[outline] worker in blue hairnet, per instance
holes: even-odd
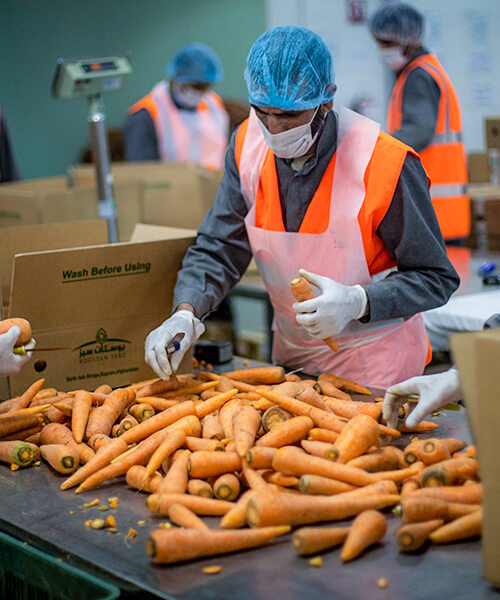
[[[130,161],[149,161],[178,162],[201,165],[206,168],[214,170],[222,169],[228,140],[229,120],[221,98],[210,88],[223,77],[223,69],[219,59],[214,50],[201,43],[193,43],[181,49],[167,66],[166,73],[167,78],[156,85],[151,92],[132,106],[125,125],[124,138],[126,159]]]
[[[384,4],[371,18],[370,29],[379,47],[382,61],[396,76],[389,103],[387,118],[387,132],[410,146],[418,152],[431,182],[430,194],[445,242],[461,245],[470,232],[470,202],[466,192],[467,178],[466,152],[462,139],[462,126],[460,106],[457,95],[450,79],[437,57],[423,47],[424,19],[421,13],[408,3],[390,1]]]
[[[187,252],[174,291],[174,314],[148,335],[145,345],[145,361],[164,379],[176,370],[186,350],[204,332],[203,322],[245,271],[253,254],[274,308],[273,361],[308,373],[331,372],[382,389],[406,377],[421,374],[429,356],[429,346],[420,312],[445,303],[460,281],[447,256],[429,196],[428,180],[417,155],[409,147],[381,131],[378,124],[335,103],[336,88],[331,53],[318,34],[299,26],[274,27],[259,37],[250,50],[245,73],[251,109],[249,118],[234,133],[226,153],[224,174],[214,204],[201,225],[196,242]],[[299,274],[315,287],[316,298],[295,303],[288,283]],[[166,344],[179,340],[180,349],[167,356]],[[333,336],[338,343],[337,353],[321,340]]]

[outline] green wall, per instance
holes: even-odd
[[[87,105],[85,100],[52,99],[50,95],[50,84],[57,59],[88,55],[102,55],[131,51],[131,62],[134,71],[126,89],[104,95],[108,127],[122,127],[128,107],[148,92],[164,75],[165,64],[181,46],[194,41],[204,42],[214,48],[219,55],[225,68],[225,79],[215,88],[222,96],[246,100],[246,90],[243,78],[245,59],[251,44],[265,30],[265,0],[67,0],[0,0],[0,104],[9,124],[18,161],[23,179],[63,174],[67,167],[77,162],[82,150],[88,146]]]

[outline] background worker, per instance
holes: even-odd
[[[461,110],[455,90],[447,74],[436,56],[422,46],[424,27],[424,17],[412,6],[399,2],[388,2],[373,15],[370,22],[370,30],[379,47],[382,62],[397,75],[390,97],[387,118],[387,131],[417,151],[431,181],[431,198],[443,236],[447,243],[462,240],[468,236],[470,228],[470,204],[466,193],[467,177],[466,153],[462,140]]]
[[[15,375],[19,373],[24,364],[25,364],[31,359],[31,353],[23,354],[25,355],[15,354],[13,351],[15,345],[21,333],[21,329],[17,326],[13,326],[5,333],[0,335],[0,377]],[[36,340],[32,339],[29,344],[24,347],[34,349]]]
[[[5,117],[0,111],[0,183],[20,180],[20,175],[17,163],[14,154],[13,146]]]
[[[427,177],[415,152],[381,131],[379,125],[340,106],[332,113],[335,86],[331,54],[320,36],[302,27],[290,26],[271,29],[258,38],[248,54],[245,76],[252,108],[250,116],[235,133],[226,154],[224,175],[214,203],[199,229],[196,243],[187,252],[174,290],[174,314],[146,337],[145,360],[164,379],[176,370],[184,353],[203,331],[203,320],[242,276],[253,254],[274,308],[273,360],[313,375],[327,370],[381,388],[422,372],[428,355],[428,344],[420,311],[445,303],[460,281],[448,259],[430,200]],[[319,295],[313,300],[295,304],[288,283],[300,273],[318,287]],[[165,348],[172,339],[181,339],[180,349],[167,358]],[[335,353],[320,340],[335,335],[340,349]]]
[[[223,78],[223,69],[219,59],[212,49],[202,43],[193,43],[181,49],[168,65],[166,71],[167,79],[158,83],[149,94],[130,107],[124,130],[125,158],[130,161],[147,161],[180,162],[192,164],[199,164],[206,168],[218,170],[222,168],[228,138],[229,120],[221,99],[210,87]]]

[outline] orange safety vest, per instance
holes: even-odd
[[[402,102],[405,84],[408,76],[415,68],[422,68],[433,77],[440,89],[440,99],[436,127],[433,139],[429,146],[420,152],[421,161],[431,181],[430,193],[435,212],[445,240],[457,239],[467,237],[470,231],[470,201],[466,192],[467,180],[467,167],[465,150],[462,140],[462,128],[460,107],[456,93],[450,80],[436,56],[429,54],[418,57],[411,61],[397,78],[390,97],[387,118],[387,131],[393,134],[402,127]]]
[[[418,157],[413,149],[384,132],[380,132],[372,155],[365,172],[364,181],[366,191],[364,201],[358,213],[358,222],[361,232],[366,262],[371,277],[378,280],[397,266],[395,259],[391,257],[383,242],[376,232],[392,201],[404,162],[408,152]],[[285,231],[282,214],[277,173],[274,154],[269,150],[262,165],[255,202],[255,226],[272,231]],[[310,203],[300,227],[298,233],[315,234],[324,232],[328,226],[332,188],[336,158],[336,152],[326,169],[322,179]],[[241,155],[249,122],[247,118],[237,130],[235,142],[235,159],[239,171]],[[433,353],[429,343],[426,364],[430,361]]]
[[[129,110],[129,114],[133,114],[142,109],[148,110],[154,124],[157,137],[160,157],[163,162],[181,162],[191,164],[199,164],[208,169],[218,170],[223,168],[225,151],[227,146],[229,126],[229,119],[221,99],[215,92],[211,91],[204,96],[194,111],[180,110],[173,101],[170,95],[168,82],[164,80],[155,86],[151,92],[132,106]]]

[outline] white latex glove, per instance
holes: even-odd
[[[12,353],[14,346],[21,332],[20,328],[16,326],[12,326],[6,333],[0,335],[0,376],[8,376],[18,374],[24,364],[30,360],[31,356],[30,354],[21,355]]]
[[[187,310],[180,310],[172,315],[169,319],[165,320],[160,326],[150,332],[147,337],[145,343],[145,361],[155,372],[161,379],[168,379],[172,373],[175,373],[186,351],[202,334],[205,330],[205,326],[202,323],[194,314]],[[174,352],[168,358],[166,350],[167,345],[174,340],[180,342],[180,348]]]
[[[454,367],[447,371],[431,375],[418,376],[387,388],[383,403],[383,417],[391,428],[397,426],[399,408],[408,400],[404,397],[413,394],[417,394],[421,397],[417,403],[409,403],[410,408],[413,407],[405,422],[407,427],[413,428],[428,415],[450,402],[456,402],[463,398],[458,373]]]
[[[364,314],[367,304],[367,296],[365,291],[360,285],[348,286],[339,283],[331,279],[300,269],[299,274],[321,290],[321,294],[310,300],[294,303],[293,308],[297,311],[296,321],[305,328],[311,336],[321,339],[338,335],[348,324],[351,320],[361,318]]]

